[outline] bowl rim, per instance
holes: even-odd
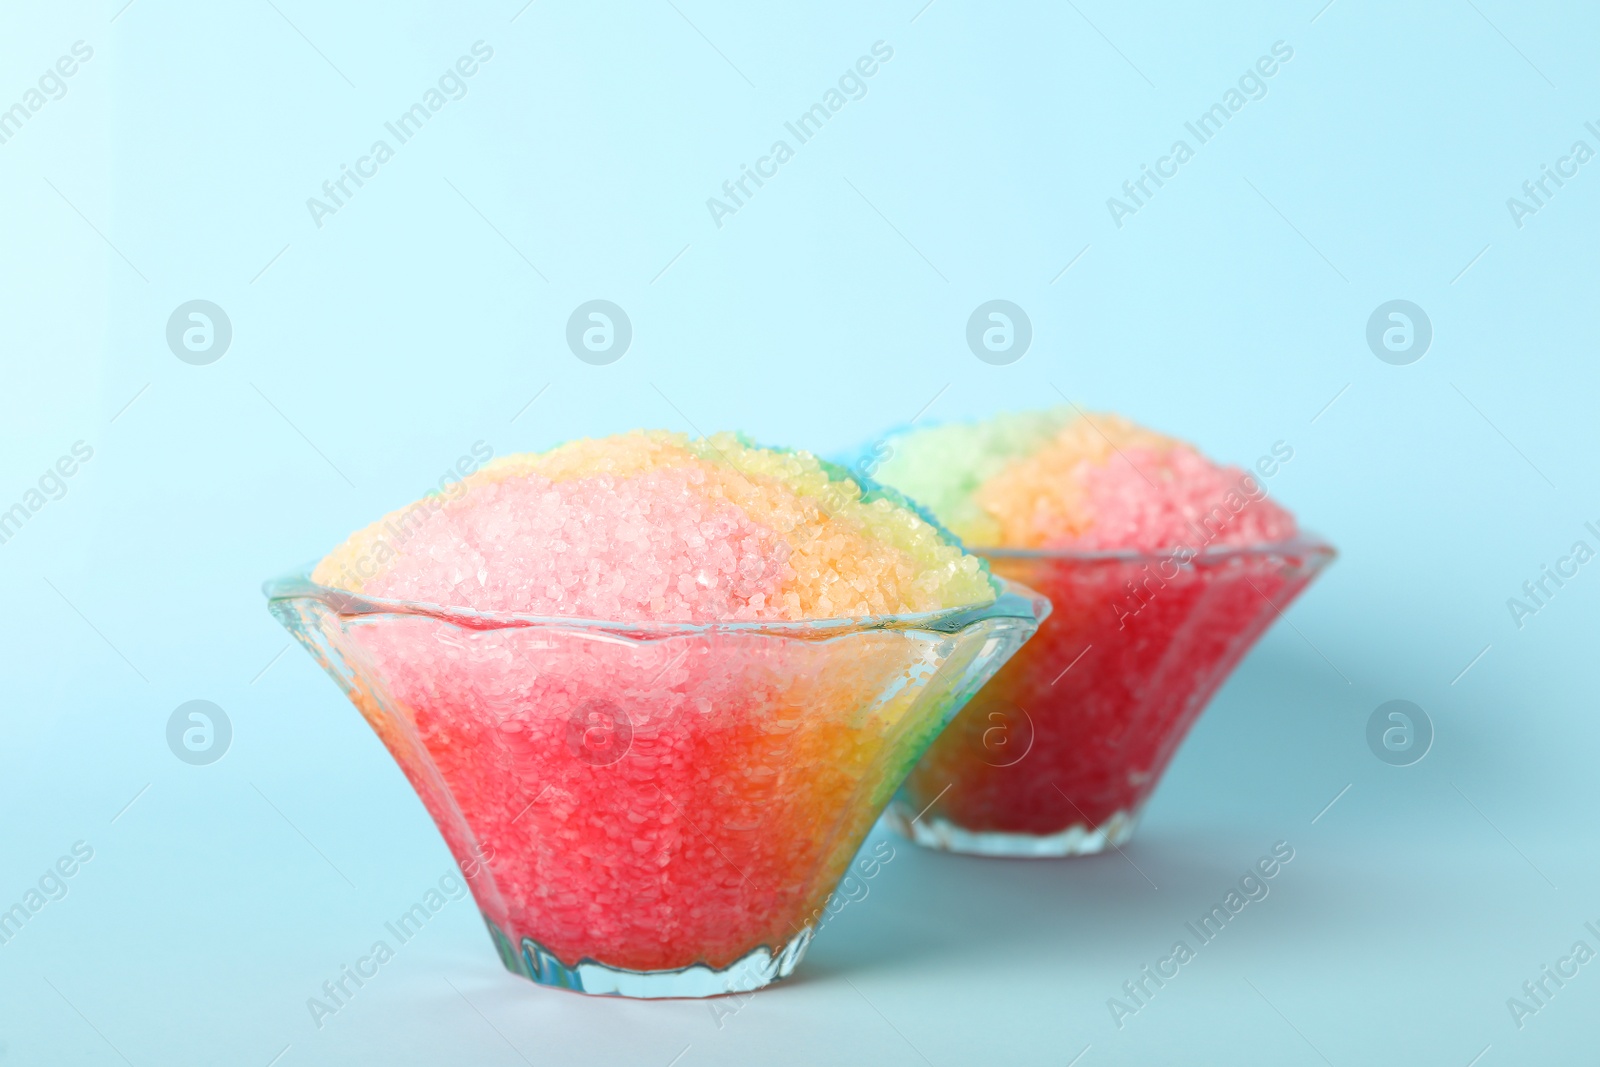
[[[1290,556],[1309,557],[1320,565],[1330,561],[1339,554],[1332,544],[1317,534],[1302,530],[1293,537],[1277,541],[1242,544],[1212,544],[1196,550],[1186,545],[1151,550],[1129,549],[1088,550],[1084,549],[1019,548],[967,545],[967,551],[989,560],[1038,560],[1084,562],[1118,562],[1151,563],[1171,559],[1187,563],[1216,563],[1242,558],[1265,558]]]
[[[703,621],[611,620],[572,616],[545,616],[523,613],[488,611],[416,601],[370,596],[315,582],[310,578],[316,564],[312,562],[262,584],[269,606],[281,602],[313,599],[343,618],[391,615],[427,617],[475,630],[523,628],[583,629],[630,637],[652,638],[714,634],[764,635],[815,640],[874,630],[918,630],[953,634],[989,620],[1021,619],[1036,627],[1051,613],[1050,601],[1023,584],[992,574],[988,576],[997,587],[994,600],[930,612],[798,620],[723,620]]]

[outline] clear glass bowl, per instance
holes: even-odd
[[[589,993],[647,997],[705,996],[756,989],[793,972],[838,881],[900,781],[958,709],[1033,632],[1050,607],[1041,597],[1007,582],[993,604],[928,614],[803,622],[694,624],[602,621],[497,614],[366,597],[313,583],[302,571],[265,585],[271,611],[339,683],[403,769],[460,864],[506,967],[539,983]]]
[[[938,738],[906,781],[889,809],[888,819],[902,834],[929,848],[993,856],[1059,856],[1094,853],[1126,841],[1174,752],[1206,704],[1254,642],[1335,555],[1331,545],[1304,535],[1292,541],[1256,546],[1211,548],[1186,559],[1173,552],[1090,552],[978,549],[998,575],[1023,583],[1050,598],[1054,611],[1028,646],[1006,664]]]

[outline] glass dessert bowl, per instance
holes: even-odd
[[[836,885],[899,782],[956,712],[1033,633],[1049,605],[1028,590],[1004,581],[994,602],[925,613],[822,620],[710,622],[608,621],[490,612],[367,596],[314,582],[308,569],[266,584],[270,610],[341,686],[401,766],[461,866],[506,968],[542,984],[590,993],[645,997],[696,997],[756,989],[793,972]]]
[[[997,575],[1025,584],[1050,599],[1054,610],[1035,636],[960,713],[906,780],[889,809],[888,820],[903,834],[928,848],[995,856],[1064,856],[1099,852],[1129,840],[1145,803],[1191,725],[1246,652],[1335,554],[1331,546],[1307,534],[1283,542],[1247,546],[1215,545],[1196,552],[1087,551],[975,548]]]
[[[1334,555],[1327,543],[1301,533],[1294,516],[1269,496],[1265,482],[1293,460],[1294,448],[1281,439],[1246,469],[1210,460],[1194,446],[1111,413],[1091,414],[1070,403],[1054,409],[1000,414],[974,422],[905,428],[884,438],[860,464],[884,483],[915,499],[997,574],[1026,583],[1052,600],[1054,613],[1025,651],[1005,667],[932,747],[892,805],[889,820],[912,839],[930,847],[988,855],[1047,856],[1097,852],[1127,840],[1166,766],[1196,717],[1249,648]]]

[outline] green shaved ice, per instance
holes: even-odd
[[[877,481],[900,491],[930,511],[957,536],[974,543],[994,543],[1000,533],[993,520],[972,499],[978,487],[1015,460],[1039,450],[1078,416],[1069,406],[1047,410],[1005,414],[979,423],[954,423],[905,432],[888,438],[889,452],[874,472]]]

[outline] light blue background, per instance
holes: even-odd
[[[1519,230],[1505,202],[1600,120],[1592,10],[1492,0],[1176,5],[805,4],[774,11],[705,1],[357,4],[113,2],[15,5],[0,16],[0,106],[8,106],[80,38],[95,55],[0,151],[1,508],[81,438],[95,455],[0,551],[6,742],[0,750],[0,907],[81,839],[96,855],[0,954],[0,1064],[678,1063],[1433,1064],[1583,1063],[1600,1000],[1600,964],[1590,965],[1519,1031],[1505,1003],[1599,919],[1594,645],[1600,564],[1591,564],[1519,630],[1505,602],[1600,519],[1593,427],[1600,162],[1592,162]],[[984,862],[897,848],[896,858],[820,938],[797,977],[740,1007],[591,1000],[536,988],[503,972],[471,905],[452,904],[319,1031],[304,1002],[452,865],[439,837],[374,736],[266,612],[258,585],[423,491],[480,439],[501,454],[636,426],[744,430],[762,440],[838,454],[919,413],[933,421],[1055,402],[1057,389],[1091,409],[1117,409],[1242,464],[1285,440],[1295,452],[1270,489],[1343,555],[1247,660],[1190,736],[1126,854],[1057,863]],[[1278,839],[1297,857],[1228,930],[1119,1031],[1105,1004]],[[1279,39],[1295,58],[1121,230],[1104,204]],[[704,204],[879,39],[895,58],[722,229]],[[317,229],[304,204],[480,38],[495,56],[337,215]],[[1380,764],[1363,740],[1368,714],[1391,697],[1417,701],[1438,730],[1430,755],[1409,769]],[[567,314],[597,296],[626,308],[636,337],[620,363],[589,367],[564,347]],[[997,296],[1027,309],[1036,337],[1020,363],[989,367],[964,346],[967,314]],[[1436,337],[1420,363],[1390,367],[1365,347],[1368,314],[1393,297],[1425,307]],[[196,697],[226,708],[235,738],[220,763],[188,767],[166,749],[167,716]],[[196,297],[226,308],[235,338],[220,362],[188,366],[165,346],[167,316]]]

